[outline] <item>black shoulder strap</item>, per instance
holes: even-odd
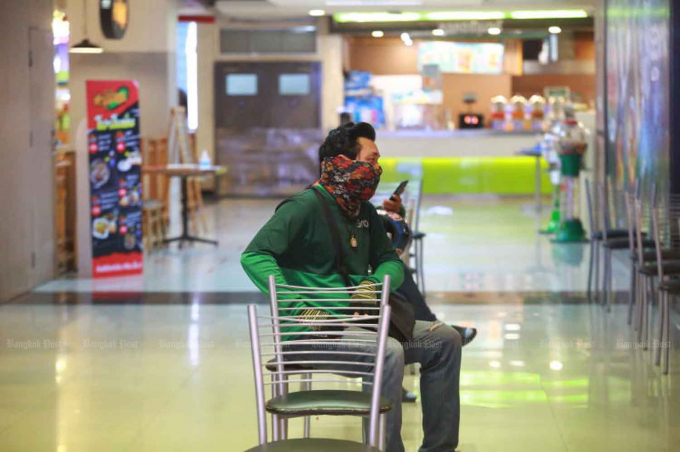
[[[324,217],[329,228],[335,252],[335,258],[336,268],[341,275],[342,275],[346,285],[351,287],[351,283],[347,269],[343,262],[342,244],[341,243],[340,232],[337,224],[334,220],[328,203],[318,189],[314,188],[311,188],[322,207]]]

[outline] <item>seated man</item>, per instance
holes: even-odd
[[[324,202],[329,206],[343,236],[344,262],[353,285],[380,283],[385,275],[391,275],[391,289],[396,290],[404,279],[404,267],[387,235],[374,207],[368,201],[376,190],[382,170],[378,164],[379,155],[373,127],[366,123],[348,123],[330,132],[320,149],[324,164],[321,178],[310,188],[284,201],[247,247],[241,259],[244,270],[259,289],[266,293],[268,289],[268,275],[275,275],[278,283],[306,286],[342,287],[347,285],[335,265],[335,253],[329,227],[324,216],[324,208],[314,191],[320,193]],[[461,360],[461,337],[453,328],[436,321],[416,321],[413,334],[413,342],[430,346],[404,348],[396,339],[389,338],[385,362],[382,395],[391,401],[393,408],[387,415],[387,451],[400,452],[404,450],[401,434],[402,412],[401,408],[402,382],[405,364],[417,362],[421,363],[421,386],[424,438],[420,451],[453,451],[458,444],[460,412],[459,393],[459,379]],[[302,315],[314,316],[316,312],[307,302],[299,302]],[[338,355],[326,354],[324,360],[337,360]],[[294,299],[300,296],[282,294],[281,298]],[[291,311],[281,311],[282,316]]]

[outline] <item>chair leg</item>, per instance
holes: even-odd
[[[384,451],[385,451],[386,445],[386,417],[385,413],[380,415],[379,435],[378,442],[379,440],[378,446],[379,450]]]
[[[606,306],[607,312],[611,312],[611,308],[612,304],[616,301],[615,298],[615,294],[613,290],[613,252],[611,249],[608,254],[608,260],[609,260],[608,264],[609,268],[608,273],[607,300],[607,304]]]
[[[664,301],[663,305],[664,313],[664,330],[663,343],[665,359],[664,362],[663,372],[666,376],[669,372],[670,366],[670,303],[671,295],[667,294]]]
[[[271,414],[272,438],[272,442],[279,441],[279,431],[280,423],[277,415]],[[272,393],[273,397],[278,397],[278,386],[277,382],[278,380],[276,375],[272,375],[272,382],[274,383],[272,386]]]
[[[604,266],[603,270],[602,293],[602,298],[601,305],[606,306],[608,302],[608,281],[610,269],[610,255],[611,251],[608,247],[603,249]]]
[[[288,418],[284,417],[280,417],[280,440],[288,440]],[[283,393],[284,395],[288,394],[289,390],[289,382],[287,377],[283,377],[284,386]]]
[[[303,433],[303,438],[310,438],[311,420],[311,416],[304,416]],[[312,390],[312,381],[308,381],[303,383],[303,390],[310,391]],[[303,379],[311,380],[313,374],[303,374]]]
[[[599,298],[599,287],[600,265],[600,243],[596,241],[595,245],[595,249],[594,254],[595,254],[594,263],[594,270],[595,274],[594,279],[594,295],[593,299],[597,302]]]
[[[650,284],[650,301],[649,306],[651,311],[653,312],[654,306],[659,306],[660,309],[660,301],[658,304],[657,301],[658,298],[657,294],[661,295],[660,294],[659,290],[655,288],[654,282],[654,278],[652,278]],[[650,337],[649,338],[649,333],[652,329],[648,329],[646,340],[649,341]]]
[[[644,310],[646,305],[647,295],[646,291],[647,287],[647,277],[643,276],[641,280],[641,284],[640,293],[641,296],[638,309],[637,327],[638,339],[638,343],[642,340],[644,316]]]
[[[629,301],[627,322],[628,326],[632,324],[632,320],[633,306],[635,305],[636,293],[636,282],[638,275],[637,270],[637,266],[634,261],[631,264],[631,283],[629,297]]]
[[[642,310],[642,323],[641,328],[639,333],[640,339],[642,343],[642,349],[647,350],[648,324],[649,326],[649,294],[653,284],[648,277],[646,282],[644,290],[644,294]]]
[[[633,331],[637,332],[638,328],[639,320],[640,306],[642,297],[641,296],[641,291],[642,281],[644,277],[642,274],[637,274],[636,297],[636,301],[633,307],[633,316],[632,323]]]
[[[659,342],[655,348],[655,365],[660,367],[661,359],[661,346],[663,343],[664,334],[665,326],[665,300],[668,295],[666,292],[661,292],[659,298],[659,315],[660,319],[659,326]]]
[[[592,285],[594,265],[594,243],[595,245],[594,239],[590,239],[590,254],[588,274],[587,291],[587,297],[589,301],[592,301]]]

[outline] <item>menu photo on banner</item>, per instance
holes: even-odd
[[[91,208],[91,223],[93,262],[93,277],[104,277],[141,274],[143,270],[142,209],[142,190],[139,115],[139,89],[136,81],[87,81],[86,88],[87,94],[89,172]]]

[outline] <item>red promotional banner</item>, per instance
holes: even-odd
[[[91,205],[91,220],[93,263],[93,276],[104,277],[141,274],[143,270],[142,196],[141,163],[139,117],[139,91],[136,81],[88,81],[86,85],[87,97],[89,169]]]

